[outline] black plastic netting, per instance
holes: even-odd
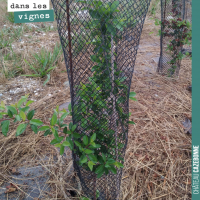
[[[185,12],[184,16],[185,20],[189,21],[192,25],[192,0],[185,0],[185,7],[184,11],[185,9],[184,13]],[[182,51],[182,53],[186,54],[187,51],[190,55],[192,52],[192,46],[190,45],[184,45]]]
[[[132,76],[141,33],[150,2],[150,0],[125,0],[117,1],[109,0],[93,1],[88,0],[84,1],[66,0],[52,0],[53,7],[55,12],[60,39],[64,54],[70,87],[73,123],[77,125],[76,132],[82,135],[90,136],[95,132],[97,136],[97,142],[102,147],[95,150],[100,156],[103,153],[110,156],[123,164],[123,160],[125,153],[128,137],[129,101],[129,95]],[[80,159],[78,147],[76,147],[76,153],[73,152],[74,168],[77,173],[81,183],[83,194],[92,199],[98,191],[98,199],[111,199],[115,200],[119,198],[120,187],[122,172],[122,168],[116,168],[117,174],[109,172],[107,176],[105,174],[101,177],[97,178],[95,173],[91,172],[87,167],[77,165]]]
[[[188,6],[186,8],[186,4],[187,0],[161,0],[161,27],[160,48],[160,56],[158,68],[157,67],[157,72],[163,75],[174,76],[178,76],[179,74],[180,67],[181,63],[181,60],[177,60],[175,64],[171,64],[170,61],[174,59],[175,56],[179,54],[179,52],[183,52],[183,47],[178,47],[176,53],[173,53],[169,52],[168,47],[171,41],[175,39],[176,35],[173,29],[166,25],[173,19],[174,20],[175,20],[179,19],[184,20],[186,19],[185,11],[190,12]],[[165,35],[163,34],[165,31]],[[181,28],[180,31],[181,33]],[[172,67],[175,66],[174,68]]]

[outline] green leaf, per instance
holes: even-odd
[[[29,111],[27,115],[27,119],[30,120],[33,118],[35,111],[36,110],[33,110]]]
[[[73,135],[73,137],[77,139],[81,138],[81,135],[78,133],[74,132]]]
[[[52,133],[53,131],[54,136],[58,141],[59,139],[59,137],[58,132],[53,126],[51,129]]]
[[[122,160],[124,163],[124,158],[120,157],[119,156],[119,160]]]
[[[98,62],[99,61],[96,55],[91,55],[90,57],[93,62]]]
[[[59,113],[67,113],[66,109],[62,108],[64,109]]]
[[[84,197],[80,197],[80,200],[91,200],[88,198]],[[81,2],[81,1],[80,0],[80,2]]]
[[[17,114],[17,110],[12,106],[6,106],[8,110],[9,109],[13,114]]]
[[[82,147],[80,143],[78,141],[74,141],[75,145],[79,147]]]
[[[70,113],[66,112],[63,114],[62,115],[60,118],[61,123],[66,117],[66,116]]]
[[[99,178],[104,174],[105,168],[104,168],[102,172],[101,170],[101,172],[97,174],[97,178]]]
[[[99,198],[100,197],[100,193],[99,190],[96,190],[96,198]]]
[[[67,131],[67,135],[68,133],[69,135],[73,133],[71,131]]]
[[[102,157],[105,163],[106,160],[106,157],[104,153],[102,153]]]
[[[106,168],[110,168],[110,165],[106,163],[105,166]]]
[[[22,98],[26,98],[26,100],[29,96],[29,94],[24,95],[26,96],[22,96]]]
[[[62,136],[58,138],[58,141],[61,142],[63,141],[64,137]]]
[[[115,27],[111,24],[107,24],[107,29],[114,37],[116,35],[116,31]]]
[[[4,109],[3,110],[5,109],[5,105],[4,101],[1,101],[1,106],[0,107]],[[1,110],[1,109],[0,108],[0,110]]]
[[[49,83],[50,78],[50,74],[47,74],[47,79],[44,81],[43,86],[45,86],[48,81]]]
[[[4,118],[3,117],[3,116],[0,112],[0,119]]]
[[[96,10],[94,10],[90,9],[89,12],[90,16],[95,19],[99,19],[101,17],[98,11],[97,13]]]
[[[86,149],[85,152],[87,154],[91,154],[95,152],[92,150]]]
[[[5,110],[5,108],[1,106],[0,105],[0,110]]]
[[[60,155],[63,155],[64,153],[64,147],[65,146],[61,145],[60,150]]]
[[[68,109],[70,113],[71,111],[71,102],[68,106]]]
[[[67,137],[66,140],[67,141],[71,144],[70,145],[69,147],[72,151],[74,147],[74,144],[70,137]]]
[[[57,140],[56,138],[51,141],[50,144],[54,145],[55,144],[62,142],[62,141],[64,137],[62,136],[63,137],[59,137]]]
[[[96,165],[91,161],[88,162],[88,166],[92,172],[93,169],[93,165]]]
[[[38,74],[32,74],[30,75],[21,75],[21,76],[34,77],[40,77],[40,75]]]
[[[82,163],[82,164],[87,162],[88,159],[87,159],[86,155],[82,155],[80,158],[80,163]]]
[[[22,111],[21,110],[19,114],[23,121],[27,120],[26,119],[26,116],[24,112]]]
[[[129,113],[129,117],[130,117],[132,113],[130,111]]]
[[[109,164],[114,164],[116,161],[113,159],[109,158],[107,162],[105,163],[107,164],[111,165]]]
[[[84,137],[83,135],[83,143],[86,145],[88,145],[88,138],[86,134]]]
[[[70,144],[68,141],[65,141],[61,144],[64,146],[68,146],[69,148]]]
[[[57,120],[57,115],[54,111],[54,113],[51,119],[50,124],[52,126],[54,126],[56,124]]]
[[[7,115],[7,112],[0,112],[0,114],[5,115]]]
[[[38,133],[38,129],[37,126],[32,124],[31,127],[31,128],[34,132],[36,135]]]
[[[41,127],[40,127],[38,131],[45,131],[51,128],[48,126],[43,126]]]
[[[95,163],[97,162],[97,159],[95,155],[91,154],[88,155],[88,156],[91,161]]]
[[[103,171],[104,173],[104,165],[100,165],[96,168],[95,173],[97,174],[101,173]]]
[[[77,125],[73,125],[71,129],[72,132],[76,129]]]
[[[96,90],[98,91],[102,88],[99,87],[97,87]]]
[[[109,168],[112,173],[117,174],[117,171],[113,165],[110,165],[110,168]]]
[[[74,123],[70,122],[69,127],[70,131],[72,128],[73,124]]]
[[[94,142],[96,139],[96,133],[95,133],[91,136],[90,141],[90,142]]]
[[[60,124],[61,129],[63,127],[69,126],[66,124]]]
[[[119,5],[119,1],[114,1],[111,6],[111,12],[114,12],[116,10]]]
[[[14,122],[19,121],[21,121],[21,117],[19,115],[15,115],[15,119]]]
[[[19,110],[24,112],[24,113],[28,111],[30,108],[31,107],[27,106],[23,108],[19,108]]]
[[[67,134],[68,130],[67,132],[67,128],[66,126],[63,130],[63,133]]]
[[[100,156],[96,157],[98,158],[98,162],[102,164],[104,164],[104,161],[102,157]]]
[[[96,146],[95,142],[90,142],[90,143],[93,147],[97,147]]]
[[[106,175],[108,175],[109,171],[108,168],[105,167],[104,170]]]
[[[127,100],[125,98],[121,96],[121,97],[118,98],[117,101],[118,104],[123,103]]]
[[[17,127],[16,136],[17,136],[21,135],[26,129],[26,128],[28,124],[21,124]]]
[[[56,140],[58,139],[54,139],[49,143],[52,145],[59,143],[60,142]]]
[[[36,126],[40,126],[44,123],[38,119],[32,119],[31,121],[30,119],[30,124],[32,124]]]
[[[87,120],[85,119],[81,119],[81,126],[84,128],[87,123]]]
[[[7,113],[10,118],[14,117],[13,116],[13,113],[9,110],[8,109]]]
[[[2,122],[1,123],[2,132],[4,136],[7,136],[7,134],[9,130],[10,121],[8,120],[6,120]]]
[[[53,133],[49,131],[51,130],[49,129],[45,131],[44,136],[46,136],[51,134]]]
[[[30,104],[34,102],[33,100],[29,100],[26,104],[25,106],[29,106]]]
[[[129,124],[136,124],[132,121],[128,121]]]
[[[130,97],[128,98],[134,101],[137,101],[137,99],[132,97]]]
[[[100,148],[102,146],[99,144],[95,144],[95,146],[89,146],[89,148],[94,149]]]
[[[62,146],[59,142],[58,144],[56,144],[53,146],[60,148]]]
[[[117,161],[113,164],[119,168],[121,167],[122,168],[125,166],[119,162],[118,163]]]
[[[56,68],[56,66],[52,66],[54,67],[51,67],[46,71],[47,73],[51,71]],[[48,77],[48,74],[47,75]]]
[[[27,98],[24,97],[20,99],[17,104],[17,108],[19,108],[25,101],[26,103]]]
[[[137,94],[134,92],[130,92],[129,96],[130,97],[128,98],[133,97]]]

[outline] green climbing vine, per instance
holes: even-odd
[[[172,19],[168,20],[164,20],[161,24],[162,27],[164,31],[162,33],[164,38],[165,37],[169,37],[174,39],[170,40],[166,50],[172,57],[172,59],[167,63],[171,64],[171,68],[168,71],[168,76],[172,76],[175,72],[176,68],[180,65],[180,61],[183,59],[184,55],[181,51],[181,49],[185,44],[190,45],[191,43],[191,24],[189,21],[181,19],[181,12],[179,8],[179,1],[174,1],[172,5]]]
[[[15,123],[19,123],[16,132],[16,136],[22,135],[28,126],[36,133],[43,130],[45,136],[54,134],[54,138],[50,143],[60,148],[60,154],[62,155],[66,146],[70,148],[80,159],[77,162],[78,165],[97,174],[97,178],[100,178],[103,174],[107,175],[110,171],[117,175],[117,168],[123,168],[123,158],[120,153],[120,149],[124,148],[124,144],[120,142],[120,138],[126,139],[127,131],[128,124],[134,124],[134,122],[128,120],[130,113],[127,114],[123,112],[122,105],[127,102],[129,98],[135,101],[135,92],[130,92],[130,95],[128,96],[129,89],[125,82],[127,78],[123,76],[122,71],[117,69],[115,46],[121,37],[120,34],[126,26],[124,20],[117,17],[119,2],[115,1],[111,3],[104,4],[100,1],[76,1],[85,5],[83,9],[88,10],[91,20],[86,29],[90,30],[92,40],[87,43],[94,47],[94,54],[89,57],[94,64],[92,68],[93,75],[88,78],[88,83],[81,83],[75,86],[78,90],[76,96],[78,100],[71,109],[71,103],[68,108],[69,112],[64,109],[61,112],[57,106],[49,122],[43,122],[39,119],[34,119],[35,110],[30,110],[29,105],[34,101],[27,101],[28,95],[24,96],[15,104],[7,106],[1,101],[0,112],[1,130],[4,136],[7,136],[11,119]],[[68,115],[72,115],[75,123],[64,124],[64,120]],[[77,127],[81,128],[81,133],[78,133]],[[122,127],[119,132],[119,126]]]

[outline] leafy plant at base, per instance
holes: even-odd
[[[68,125],[64,123],[64,119],[71,114],[71,104],[68,108],[70,112],[68,112],[64,109],[60,112],[58,106],[54,109],[54,113],[48,124],[47,122],[43,123],[40,119],[34,119],[35,110],[28,110],[30,109],[29,105],[35,101],[27,100],[29,95],[21,96],[21,99],[16,103],[9,106],[5,106],[4,102],[2,100],[0,107],[0,129],[5,137],[9,131],[9,127],[11,120],[15,123],[19,124],[16,130],[16,136],[19,136],[24,133],[27,128],[30,127],[34,133],[38,133],[40,131],[44,131],[44,136],[50,135],[54,134],[54,138],[50,143],[55,146],[60,148],[60,154],[62,155],[64,153],[64,149],[67,145],[71,150],[76,152],[76,149],[74,148],[74,144],[78,146],[82,152],[82,156],[80,160],[80,165],[87,164],[89,170],[96,172],[98,175],[97,177],[102,175],[103,163],[105,166],[105,168],[109,168],[112,173],[116,173],[115,165],[119,168],[124,166],[120,163],[115,161],[114,159],[110,158],[107,159],[103,153],[101,158],[95,154],[94,149],[99,148],[101,151],[101,146],[95,142],[98,135],[94,134],[90,137],[81,135],[76,132],[76,125],[71,123]],[[64,133],[66,136],[59,136],[58,132],[59,133]]]

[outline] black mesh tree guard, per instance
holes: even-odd
[[[184,14],[185,20],[186,20],[190,22],[192,25],[192,0],[185,0],[185,16]],[[182,51],[183,54],[186,54],[187,51],[191,56],[192,52],[192,46],[190,45],[184,45]]]
[[[170,63],[171,60],[180,52],[182,52],[183,48],[184,47],[178,47],[177,52],[173,54],[171,53],[167,50],[167,45],[171,43],[169,42],[174,40],[176,36],[174,30],[165,25],[168,23],[173,19],[173,20],[182,19],[180,20],[185,20],[186,2],[188,0],[161,0],[161,27],[160,48],[160,57],[157,72],[163,75],[174,76],[178,76],[180,68],[181,62],[181,60],[178,60],[175,64],[175,65]],[[173,69],[173,65],[177,67]],[[168,34],[163,34],[164,32]]]
[[[76,132],[82,135],[90,136],[95,132],[97,136],[97,141],[102,147],[95,150],[100,156],[107,155],[113,158],[123,164],[123,160],[125,153],[128,137],[129,98],[130,87],[141,33],[150,2],[150,0],[121,0],[117,2],[112,0],[91,1],[89,0],[84,1],[62,0],[52,0],[53,7],[55,12],[60,39],[64,54],[70,87],[73,124],[77,125]],[[99,178],[84,165],[81,166],[77,163],[81,160],[78,145],[75,146],[76,152],[72,152],[74,164],[74,168],[77,173],[81,183],[83,194],[90,198],[96,199],[95,194],[97,190],[100,193],[98,199],[111,199],[115,200],[119,198],[122,169],[117,169],[117,174],[109,172],[106,177],[106,168],[104,174]],[[94,7],[98,5],[98,9],[94,11]],[[112,14],[105,13],[109,10]]]

